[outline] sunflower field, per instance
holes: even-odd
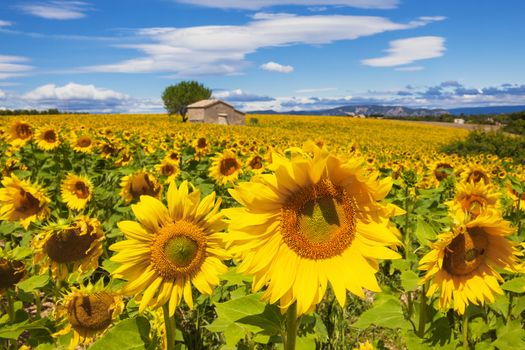
[[[164,115],[63,115],[59,116],[7,117],[0,118],[0,349],[92,349],[96,350],[177,349],[525,349],[525,228],[525,167],[512,159],[486,154],[465,157],[440,153],[440,146],[467,137],[466,130],[409,122],[345,118],[249,115],[245,127],[182,123]]]

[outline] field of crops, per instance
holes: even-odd
[[[525,166],[488,154],[467,158],[439,153],[440,146],[468,135],[466,130],[413,123],[333,117],[247,116],[246,127],[182,123],[164,115],[62,115],[0,119],[0,349],[241,349],[521,349],[525,349],[525,266],[523,257],[525,234]]]

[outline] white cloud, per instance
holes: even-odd
[[[175,0],[181,3],[185,3],[207,7],[255,10],[266,7],[291,5],[304,6],[313,6],[317,5],[328,6],[344,6],[362,8],[389,9],[394,8],[398,5],[399,0]]]
[[[422,37],[416,37],[391,41],[389,44],[389,49],[385,50],[388,54],[384,57],[361,60],[363,64],[374,67],[389,67],[409,64],[415,61],[443,56],[446,49],[444,45],[445,40],[443,37],[433,36],[424,36]]]
[[[0,27],[5,27],[13,25],[11,24],[13,23],[8,21],[2,20],[0,20]]]
[[[135,44],[121,45],[117,47],[139,50],[144,56],[115,63],[84,68],[83,71],[133,73],[156,72],[170,72],[180,76],[193,76],[201,74],[239,74],[249,63],[245,61],[246,56],[262,48],[287,46],[300,44],[315,45],[327,44],[342,40],[351,40],[384,32],[408,29],[423,26],[435,20],[418,19],[408,23],[395,23],[386,18],[369,16],[318,15],[314,16],[272,16],[252,21],[244,25],[212,26],[201,26],[182,28],[146,28],[137,31],[137,40],[143,43]]]
[[[35,3],[24,4],[19,6],[22,11],[27,14],[47,19],[64,20],[78,19],[86,16],[85,12],[91,9],[88,3],[81,1],[75,1],[53,0],[55,1],[50,1]]]
[[[0,90],[0,99],[4,99],[6,95],[6,93],[4,91]]]
[[[107,100],[125,100],[130,97],[126,95],[112,90],[97,87],[93,85],[84,85],[73,83],[69,83],[69,84],[59,87],[53,84],[44,85],[37,88],[24,95],[24,98],[31,100],[100,100],[98,101]]]
[[[424,69],[424,67],[420,66],[408,66],[404,67],[399,67],[394,69],[397,71],[408,71],[406,72],[420,71]]]
[[[243,102],[248,101],[252,102],[257,101],[261,102],[262,101],[270,101],[274,100],[271,97],[248,93],[241,89],[236,89],[232,90],[219,90],[213,92],[213,97],[216,98],[231,102]]]
[[[289,65],[282,65],[278,63],[271,61],[261,65],[260,68],[267,71],[283,73],[289,73],[293,72],[294,68],[293,66]]]
[[[20,63],[28,61],[28,59],[20,56],[0,55],[0,80],[14,77],[23,76],[28,71],[34,67],[24,64]]]

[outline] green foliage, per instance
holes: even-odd
[[[525,163],[525,138],[509,136],[501,132],[489,132],[475,131],[470,133],[466,139],[455,141],[443,147],[442,151],[449,154],[453,154],[454,153],[463,156],[475,154],[494,154],[501,158],[509,157],[514,159],[515,162],[521,163]]]
[[[150,326],[148,320],[143,317],[125,319],[116,325],[105,335],[93,344],[89,349],[96,350],[134,350],[149,349],[149,332]]]
[[[191,104],[200,100],[209,99],[211,96],[212,91],[196,81],[183,81],[175,85],[168,86],[163,92],[162,97],[165,108],[170,115],[179,113],[182,117],[183,122],[187,121],[186,114],[186,107]]]

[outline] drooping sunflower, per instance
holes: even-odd
[[[508,221],[503,220],[498,211],[488,209],[481,212],[476,218],[469,220],[470,216],[466,213],[456,212],[456,224],[451,232],[440,234],[436,242],[431,245],[432,250],[421,259],[419,269],[427,272],[420,283],[432,282],[426,296],[431,296],[439,290],[440,296],[438,306],[442,309],[454,308],[459,314],[463,314],[468,304],[483,305],[485,301],[494,302],[494,294],[504,294],[498,283],[504,280],[495,269],[502,268],[515,270],[517,262],[517,251],[514,243],[505,237],[515,232]]]
[[[89,179],[84,176],[79,176],[71,173],[66,176],[62,182],[61,187],[61,194],[63,202],[65,202],[68,207],[75,210],[81,210],[85,208],[88,202],[92,199],[93,193],[93,185]]]
[[[45,127],[37,130],[35,140],[36,138],[36,144],[39,149],[46,151],[50,151],[55,149],[59,146],[61,142],[58,133],[55,128],[51,127]]]
[[[78,345],[83,345],[88,346],[108,330],[121,313],[124,305],[121,296],[111,292],[108,288],[103,286],[103,279],[101,279],[95,285],[89,284],[86,286],[82,285],[78,288],[73,287],[70,292],[66,295],[58,306],[56,312],[56,317],[61,320],[60,324],[63,328],[52,335],[58,337],[72,333],[72,337],[68,349],[72,350],[76,349]]]
[[[14,173],[9,177],[5,177],[2,181],[3,188],[0,189],[0,220],[13,221],[19,221],[26,230],[30,223],[35,221],[44,219],[49,213],[48,203],[51,201],[46,195],[45,191],[37,184],[32,184],[27,180],[20,180]]]
[[[282,308],[286,308],[296,301],[298,315],[309,311],[322,300],[329,282],[340,304],[345,305],[347,291],[364,298],[363,287],[373,291],[381,291],[374,276],[378,269],[377,259],[395,259],[401,256],[389,248],[400,243],[389,223],[389,217],[404,213],[401,209],[381,201],[388,193],[392,185],[391,179],[378,180],[377,173],[371,174],[364,168],[364,159],[354,157],[345,162],[315,145],[312,157],[296,157],[290,160],[274,153],[272,167],[276,173],[254,176],[250,182],[240,184],[229,192],[244,207],[225,209],[225,215],[230,218],[229,232],[226,238],[232,254],[241,260],[237,270],[242,273],[254,275],[253,290],[257,291],[267,285],[263,298],[273,303],[279,300]]]
[[[246,166],[248,170],[256,174],[260,174],[267,168],[265,167],[263,158],[258,154],[252,154],[248,159],[247,163],[246,161]]]
[[[212,158],[212,164],[209,169],[209,175],[216,183],[220,185],[224,185],[228,183],[234,183],[242,172],[242,167],[241,162],[235,154],[230,150],[225,150],[224,152],[218,154]]]
[[[41,265],[41,271],[44,272],[50,269],[53,277],[62,280],[66,279],[71,271],[80,272],[80,273],[98,268],[98,259],[102,253],[102,242],[105,238],[99,220],[85,216],[80,216],[69,222],[65,220],[61,220],[57,223],[49,223],[33,240],[32,245],[35,249],[35,264]]]
[[[140,312],[150,305],[157,307],[169,303],[169,314],[173,315],[182,297],[190,307],[193,307],[192,284],[201,294],[212,294],[212,288],[220,282],[218,276],[228,270],[222,262],[228,256],[223,246],[223,230],[227,227],[219,210],[221,199],[215,199],[215,192],[200,200],[200,192],[195,189],[189,194],[189,184],[185,180],[178,189],[174,181],[170,184],[167,195],[168,209],[156,198],[149,196],[142,196],[139,203],[131,206],[139,222],[127,221],[120,222],[118,226],[128,239],[113,244],[110,249],[117,252],[110,260],[123,264],[113,272],[115,277],[126,279],[129,283],[123,287],[122,293],[137,296],[140,300]]]
[[[162,186],[155,176],[146,171],[140,171],[133,174],[123,177],[120,184],[121,188],[120,194],[126,203],[139,200],[140,196],[145,195],[154,197],[159,199],[162,193]]]
[[[499,208],[499,194],[493,191],[493,189],[482,181],[475,182],[471,181],[469,182],[465,182],[459,183],[456,187],[456,195],[453,201],[447,203],[451,208],[451,210],[458,210],[467,212],[474,217],[478,215],[487,208]]]
[[[14,259],[9,253],[0,248],[0,295],[5,290],[13,287],[17,283],[25,276],[26,272],[25,265],[23,261]]]
[[[33,129],[31,125],[25,122],[17,120],[11,124],[8,135],[8,140],[11,145],[17,147],[22,147],[29,141],[30,141],[33,135]]]
[[[488,170],[482,165],[474,162],[471,162],[464,168],[461,174],[461,181],[466,182],[473,182],[475,183],[482,182],[487,186],[490,182],[490,174]]]

